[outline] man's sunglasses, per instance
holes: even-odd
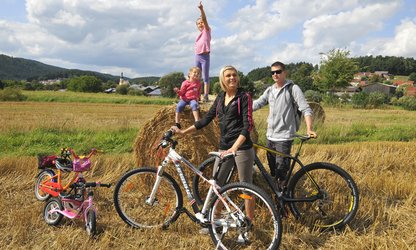
[[[278,69],[280,70],[271,71],[271,75],[273,76],[275,74],[280,74],[284,71],[282,69]]]

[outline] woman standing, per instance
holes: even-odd
[[[232,66],[226,66],[220,70],[219,79],[223,92],[219,93],[206,115],[200,120],[195,122],[195,124],[183,130],[173,127],[176,134],[186,134],[201,129],[209,124],[214,118],[218,117],[220,132],[219,150],[223,156],[228,153],[235,153],[233,160],[228,160],[222,164],[218,177],[217,182],[219,186],[223,186],[228,175],[234,163],[238,170],[239,180],[245,182],[252,183],[253,179],[253,174],[254,152],[250,136],[250,132],[253,128],[254,123],[252,113],[252,100],[249,94],[239,87],[240,82],[237,70]],[[255,200],[246,200],[246,209],[247,217],[252,220],[254,216],[254,210]],[[219,158],[215,164],[215,171],[217,171]]]

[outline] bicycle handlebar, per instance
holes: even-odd
[[[77,155],[73,149],[69,147],[65,148],[61,148],[61,155],[63,158],[67,158],[71,155],[76,159],[82,158],[87,159],[91,158],[90,157],[98,152],[104,152],[104,151],[96,149],[97,148],[92,148],[89,154],[86,156],[81,157]]]
[[[228,153],[224,155],[221,158],[221,152],[209,152],[209,155],[211,155],[222,159],[223,161],[228,159],[231,158],[235,157],[235,154],[233,153]]]
[[[158,147],[166,148],[170,143],[172,146],[172,148],[175,148],[177,141],[173,140],[172,138],[174,134],[174,131],[171,129],[169,129],[169,130],[165,132],[157,148],[160,148]]]
[[[291,140],[292,140],[297,138],[303,141],[306,141],[310,139],[316,139],[317,137],[317,136],[306,134],[307,135],[293,134],[295,135],[291,138],[288,139]]]

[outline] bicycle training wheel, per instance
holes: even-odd
[[[96,212],[93,210],[92,210],[88,211],[88,212],[86,220],[87,219],[85,226],[85,230],[86,229],[88,235],[93,236],[95,235],[97,230],[96,229]]]
[[[55,212],[50,213],[50,211],[55,209],[62,210],[63,210],[63,206],[61,200],[58,198],[53,198],[49,200],[45,205],[43,214],[45,222],[49,225],[51,225],[55,226],[59,224],[63,217],[63,216],[61,213]]]
[[[282,235],[282,226],[281,219],[271,198],[262,190],[256,186],[246,183],[239,182],[229,184],[223,187],[220,191],[221,196],[225,199],[225,204],[215,195],[209,209],[209,220],[211,224],[209,227],[210,234],[216,248],[223,249],[242,249],[248,247],[251,249],[276,249],[279,247]],[[250,206],[255,208],[250,210],[253,216],[250,220],[246,215]]]
[[[199,175],[195,174],[193,178],[192,186],[193,190],[194,197],[196,201],[199,205],[203,205],[210,186],[209,184],[205,183]],[[213,177],[213,171],[216,157],[210,157],[201,164],[198,168],[203,174],[203,176],[209,179]],[[233,171],[229,173],[231,174],[230,175],[227,179],[231,179],[231,182],[230,180],[226,181],[226,185],[228,183],[234,182],[238,182],[238,175],[233,173],[236,168],[234,165]]]
[[[148,200],[156,181],[157,173],[157,169],[153,168],[138,168],[130,171],[123,175],[116,185],[114,193],[114,204],[117,212],[121,219],[129,225],[138,228],[166,227],[171,223],[177,219],[179,210],[183,205],[183,199],[181,191],[175,180],[168,173],[163,173],[156,195],[155,200],[150,204]]]
[[[345,171],[336,165],[328,163],[317,162],[308,165],[296,172],[290,180],[288,187],[288,194],[290,198],[300,199],[305,198],[316,198],[314,201],[298,202],[289,203],[292,213],[305,224],[314,228],[333,228],[337,229],[343,227],[353,219],[358,209],[359,201],[359,195],[358,188],[351,176]]]
[[[43,170],[43,171],[39,173],[35,184],[34,190],[35,196],[38,200],[43,201],[44,201],[50,198],[51,195],[50,194],[45,192],[40,189],[42,183],[49,179],[49,180],[55,175],[53,171],[51,170]]]

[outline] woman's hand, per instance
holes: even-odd
[[[172,130],[174,134],[178,134],[183,135],[184,134],[183,131],[176,126],[172,126],[170,129]]]
[[[220,156],[221,158],[225,155],[232,153],[234,155],[236,155],[237,150],[236,150],[232,148],[229,149],[221,152]]]

